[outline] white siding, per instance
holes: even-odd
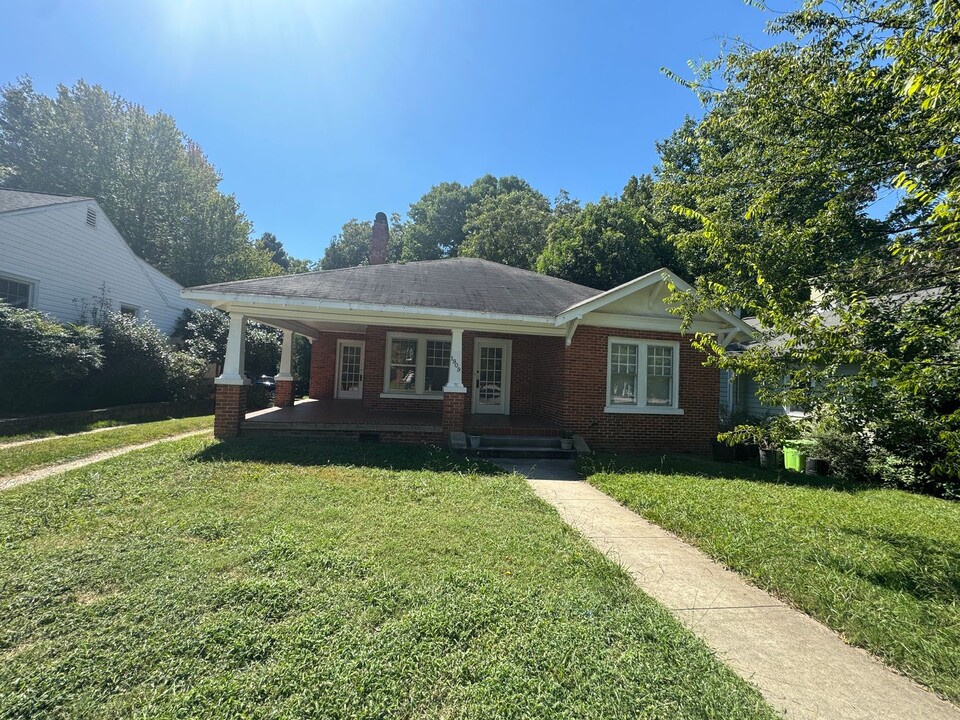
[[[119,310],[121,304],[138,307],[140,319],[149,319],[166,333],[172,332],[177,319],[185,308],[198,309],[204,306],[179,298],[181,286],[137,257],[114,227],[100,207],[93,201],[80,201],[0,214],[0,274],[31,280],[36,283],[32,307],[66,322],[79,322],[82,300],[91,306],[94,297],[100,296],[104,285],[114,310]],[[87,225],[87,212],[91,207],[97,211],[96,228]]]

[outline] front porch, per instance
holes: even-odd
[[[425,439],[444,444],[449,440],[444,435],[442,410],[438,407],[434,410],[414,410],[380,409],[365,407],[360,401],[325,398],[298,400],[293,406],[269,408],[246,414],[240,425],[240,434],[258,434],[262,433],[311,436],[373,441],[416,441]],[[467,414],[464,421],[465,432],[478,435],[543,436],[558,437],[562,429],[556,424],[534,415],[497,415]]]

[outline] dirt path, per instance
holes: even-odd
[[[53,435],[6,443],[0,439],[0,450],[57,439],[61,439],[70,437],[74,437],[131,427],[127,424],[125,425],[118,425],[100,428],[84,431],[59,435]]]
[[[46,478],[53,475],[77,469],[95,463],[135,451],[145,449],[160,443],[173,441],[204,434],[212,434],[212,429],[203,429],[157,439],[144,443],[124,447],[102,452],[72,461],[55,465],[47,466],[18,475],[0,479],[0,491]]]

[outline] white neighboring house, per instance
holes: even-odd
[[[165,333],[170,335],[184,309],[204,309],[203,305],[181,299],[179,284],[136,256],[95,200],[91,198],[47,194],[0,188],[0,299],[16,307],[35,309],[49,314],[64,322],[79,323],[84,302],[88,308],[102,295],[110,300],[113,310],[151,321]]]

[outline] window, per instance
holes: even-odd
[[[34,303],[34,283],[21,279],[0,276],[0,300],[14,307],[24,309],[31,308]]]
[[[127,316],[131,317],[135,319],[139,316],[139,308],[134,306],[125,304],[120,304],[120,313]]]
[[[442,397],[442,390],[448,379],[451,344],[451,340],[435,335],[418,335],[403,333],[388,333],[387,338],[384,395],[424,395]]]
[[[678,405],[679,343],[668,343],[619,338],[610,338],[608,345],[608,371],[606,412],[679,414],[683,412]]]

